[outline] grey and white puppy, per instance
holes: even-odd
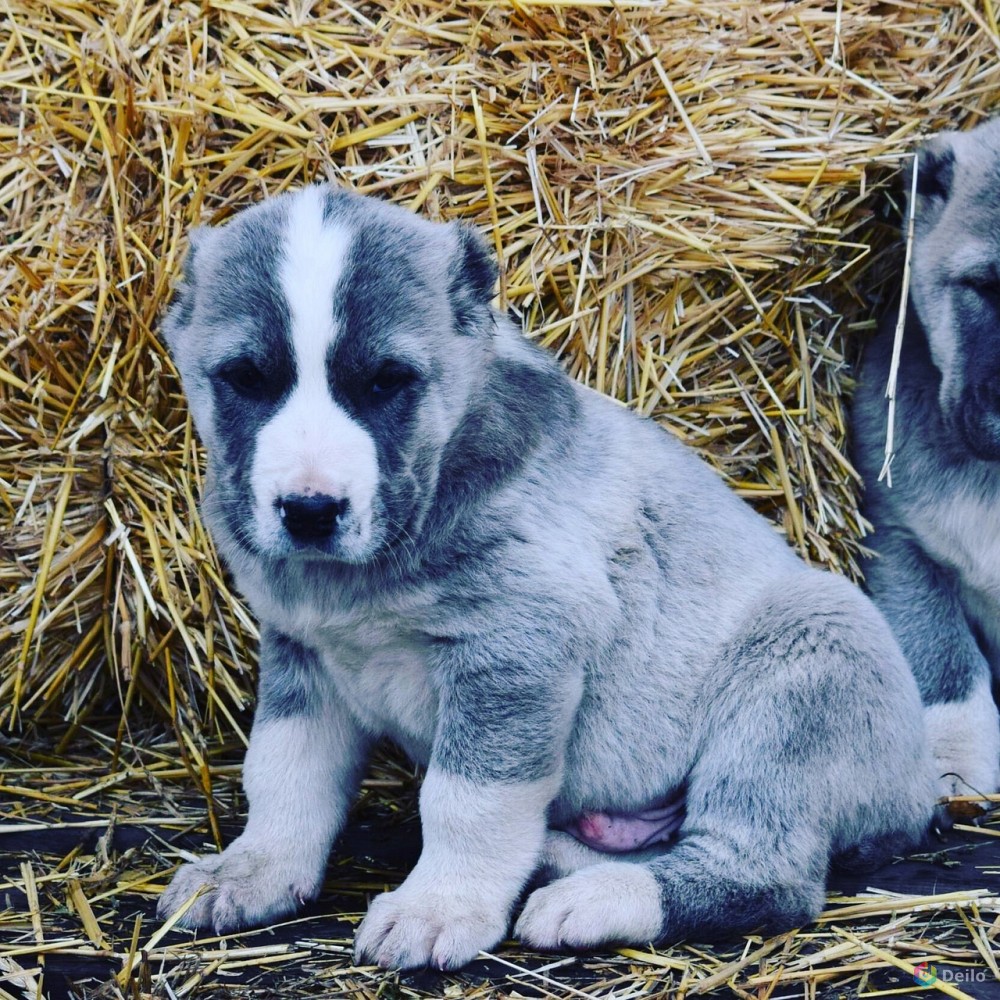
[[[317,893],[374,740],[388,736],[427,769],[419,798],[424,850],[402,886],[375,899],[356,936],[357,956],[387,966],[460,966],[503,938],[519,896],[536,873],[557,878],[530,894],[514,931],[526,943],[543,948],[727,934],[796,925],[818,914],[831,857],[877,861],[920,840],[932,814],[933,784],[915,684],[888,626],[869,600],[845,580],[805,567],[767,523],[729,492],[712,471],[661,429],[574,382],[490,306],[496,268],[473,229],[427,222],[397,207],[330,188],[313,187],[251,207],[220,228],[199,230],[165,331],[210,461],[204,511],[220,549],[262,625],[260,697],[243,775],[250,809],[246,830],[224,853],[183,866],[160,901],[163,916],[206,886],[182,923],[226,929],[277,919]]]
[[[864,566],[870,592],[889,621],[912,666],[923,697],[929,738],[937,763],[941,794],[992,792],[1000,788],[1000,722],[990,683],[1000,675],[1000,119],[993,119],[969,133],[941,133],[919,150],[910,290],[898,380],[892,486],[877,481],[885,444],[887,411],[884,393],[890,366],[895,319],[892,315],[867,350],[854,409],[855,456],[866,483],[866,514],[876,528],[871,545],[878,555]]]

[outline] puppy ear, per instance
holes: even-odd
[[[482,328],[483,322],[489,315],[496,282],[499,272],[485,241],[476,229],[470,225],[460,223],[452,226],[455,239],[454,257],[451,263],[449,291],[457,329],[463,333],[473,333]]]
[[[908,199],[913,188],[913,171],[916,170],[916,189],[915,216],[917,224],[925,227],[935,221],[951,195],[955,165],[954,133],[946,132],[934,137],[919,147],[905,174],[905,192]]]
[[[174,288],[169,308],[161,326],[163,338],[172,355],[176,356],[181,339],[190,322],[193,313],[199,266],[199,258],[211,237],[211,229],[206,226],[200,226],[188,232],[189,246],[183,262],[183,275]]]

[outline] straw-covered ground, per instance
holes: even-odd
[[[997,980],[997,826],[953,835],[946,853],[872,878],[886,892],[837,903],[817,926],[770,940],[581,956],[529,975],[501,963],[536,969],[554,960],[507,948],[474,975],[400,978],[352,966],[347,944],[368,893],[400,878],[415,849],[413,777],[390,753],[379,760],[320,902],[300,922],[226,941],[161,933],[153,916],[155,896],[184,850],[228,837],[239,824],[238,767],[252,704],[256,625],[229,586],[199,519],[200,453],[157,329],[193,223],[217,222],[265,194],[324,178],[397,201],[434,218],[475,221],[495,244],[504,269],[498,300],[579,379],[626,402],[701,450],[733,486],[773,517],[804,556],[853,575],[862,535],[857,480],[845,457],[845,403],[852,359],[898,257],[893,181],[921,134],[977,123],[1000,97],[1000,37],[994,0],[584,2],[456,3],[240,0],[2,0],[0,28],[0,693],[0,851],[0,997],[56,995],[64,973],[82,981],[77,995],[230,996],[648,995],[839,996],[917,989],[908,968],[925,957],[949,957]],[[950,995],[988,995],[952,976],[931,986]]]

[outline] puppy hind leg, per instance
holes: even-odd
[[[538,890],[529,897],[515,932],[535,947],[588,947],[607,942],[723,938],[761,928],[776,932],[812,920],[822,909],[826,874],[832,853],[890,838],[902,849],[921,838],[931,817],[933,784],[916,685],[886,625],[869,602],[846,582],[821,573],[803,572],[773,588],[751,610],[737,640],[720,653],[719,686],[705,695],[698,758],[688,778],[687,813],[677,845],[642,865],[614,862],[590,866]]]
[[[821,910],[829,840],[814,823],[792,786],[808,780],[808,774],[785,775],[782,779],[755,773],[753,758],[767,757],[767,749],[753,742],[754,730],[768,732],[750,717],[719,731],[689,777],[686,815],[678,842],[636,864],[631,856],[583,867],[531,894],[515,927],[515,935],[527,944],[541,948],[592,947],[611,942],[645,943],[662,939],[727,937],[759,928],[784,929],[808,921]],[[586,850],[595,861],[601,855],[583,846],[562,844],[565,854]]]
[[[809,770],[793,759],[779,776],[765,765],[776,756],[772,743],[776,730],[785,731],[785,719],[775,726],[755,717],[752,707],[749,714],[735,714],[722,728],[712,720],[712,734],[688,779],[687,812],[677,844],[638,865],[623,859],[588,866],[531,893],[514,931],[527,944],[540,948],[591,947],[610,942],[646,943],[664,938],[703,940],[731,936],[757,929],[783,930],[807,921],[821,910],[830,839],[810,812]]]
[[[532,892],[515,927],[515,936],[528,945],[545,949],[593,947],[612,942],[642,944],[668,938],[719,939],[761,929],[775,932],[800,925],[814,918],[822,909],[826,848],[823,842],[816,843],[812,862],[802,874],[794,874],[776,859],[774,866],[745,830],[733,838],[725,831],[703,831],[683,837],[675,847],[640,864],[619,860],[590,865]]]
[[[610,942],[645,943],[668,937],[672,940],[728,937],[760,928],[776,931],[803,924],[821,911],[830,840],[802,803],[810,797],[794,793],[811,776],[801,768],[781,780],[755,775],[743,757],[761,753],[762,748],[742,740],[741,754],[730,743],[719,741],[690,775],[686,817],[677,844],[638,864],[624,859],[593,864],[532,892],[515,927],[515,935],[529,945],[542,948],[591,947]]]

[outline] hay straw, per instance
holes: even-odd
[[[993,1],[760,4],[746,0],[664,4],[533,0],[516,4],[230,0],[203,3],[3,0],[0,49],[0,207],[0,752],[20,760],[0,776],[4,818],[47,837],[115,809],[124,829],[164,821],[165,794],[180,823],[219,838],[240,806],[232,790],[235,762],[218,754],[244,744],[252,697],[257,627],[228,582],[198,515],[202,458],[156,326],[180,269],[189,226],[220,221],[265,194],[328,179],[441,218],[479,224],[502,257],[501,303],[579,379],[655,420],[697,449],[811,560],[854,576],[865,526],[858,510],[858,478],[844,454],[851,362],[897,259],[896,219],[882,210],[899,165],[924,133],[978,122],[1000,93],[1000,44]],[[33,913],[42,913],[44,943],[17,934],[2,957],[115,953],[128,991],[211,995],[228,959],[182,947],[190,962],[160,975],[140,947],[156,930],[123,923],[108,907],[153,892],[168,858],[149,850],[119,886],[106,881],[117,860],[93,856],[95,883],[79,870],[82,854],[33,860]],[[774,991],[781,982],[865,986],[883,960],[832,933],[827,920],[741,966],[764,942],[729,955],[687,947],[656,959],[607,955],[576,991],[691,989],[732,966],[730,992]],[[303,945],[336,990],[361,996],[381,990],[370,973],[350,969],[338,940]],[[973,933],[951,908],[941,934],[984,962],[998,931],[971,917]],[[412,774],[383,760],[377,777],[391,787],[365,789],[393,815],[412,798]],[[889,942],[871,925],[851,932],[895,954],[922,947],[923,910]],[[813,943],[850,947],[831,962],[784,973]],[[72,907],[72,933],[63,934],[51,892]],[[892,896],[854,920],[891,920]],[[152,722],[175,733],[171,744],[140,739]],[[42,974],[29,963],[9,971],[28,985]],[[972,887],[962,913],[991,906]],[[503,990],[527,989],[528,977],[513,975]]]
[[[905,246],[897,318],[895,325],[890,369],[885,394],[888,401],[887,411],[887,426],[883,465],[878,476],[879,481],[886,480],[887,486],[892,487],[891,465],[895,456],[894,445],[895,417],[898,375],[908,302],[909,285],[911,276],[911,263],[916,212],[916,196],[919,172],[919,156],[915,154],[913,158],[905,231]]]

